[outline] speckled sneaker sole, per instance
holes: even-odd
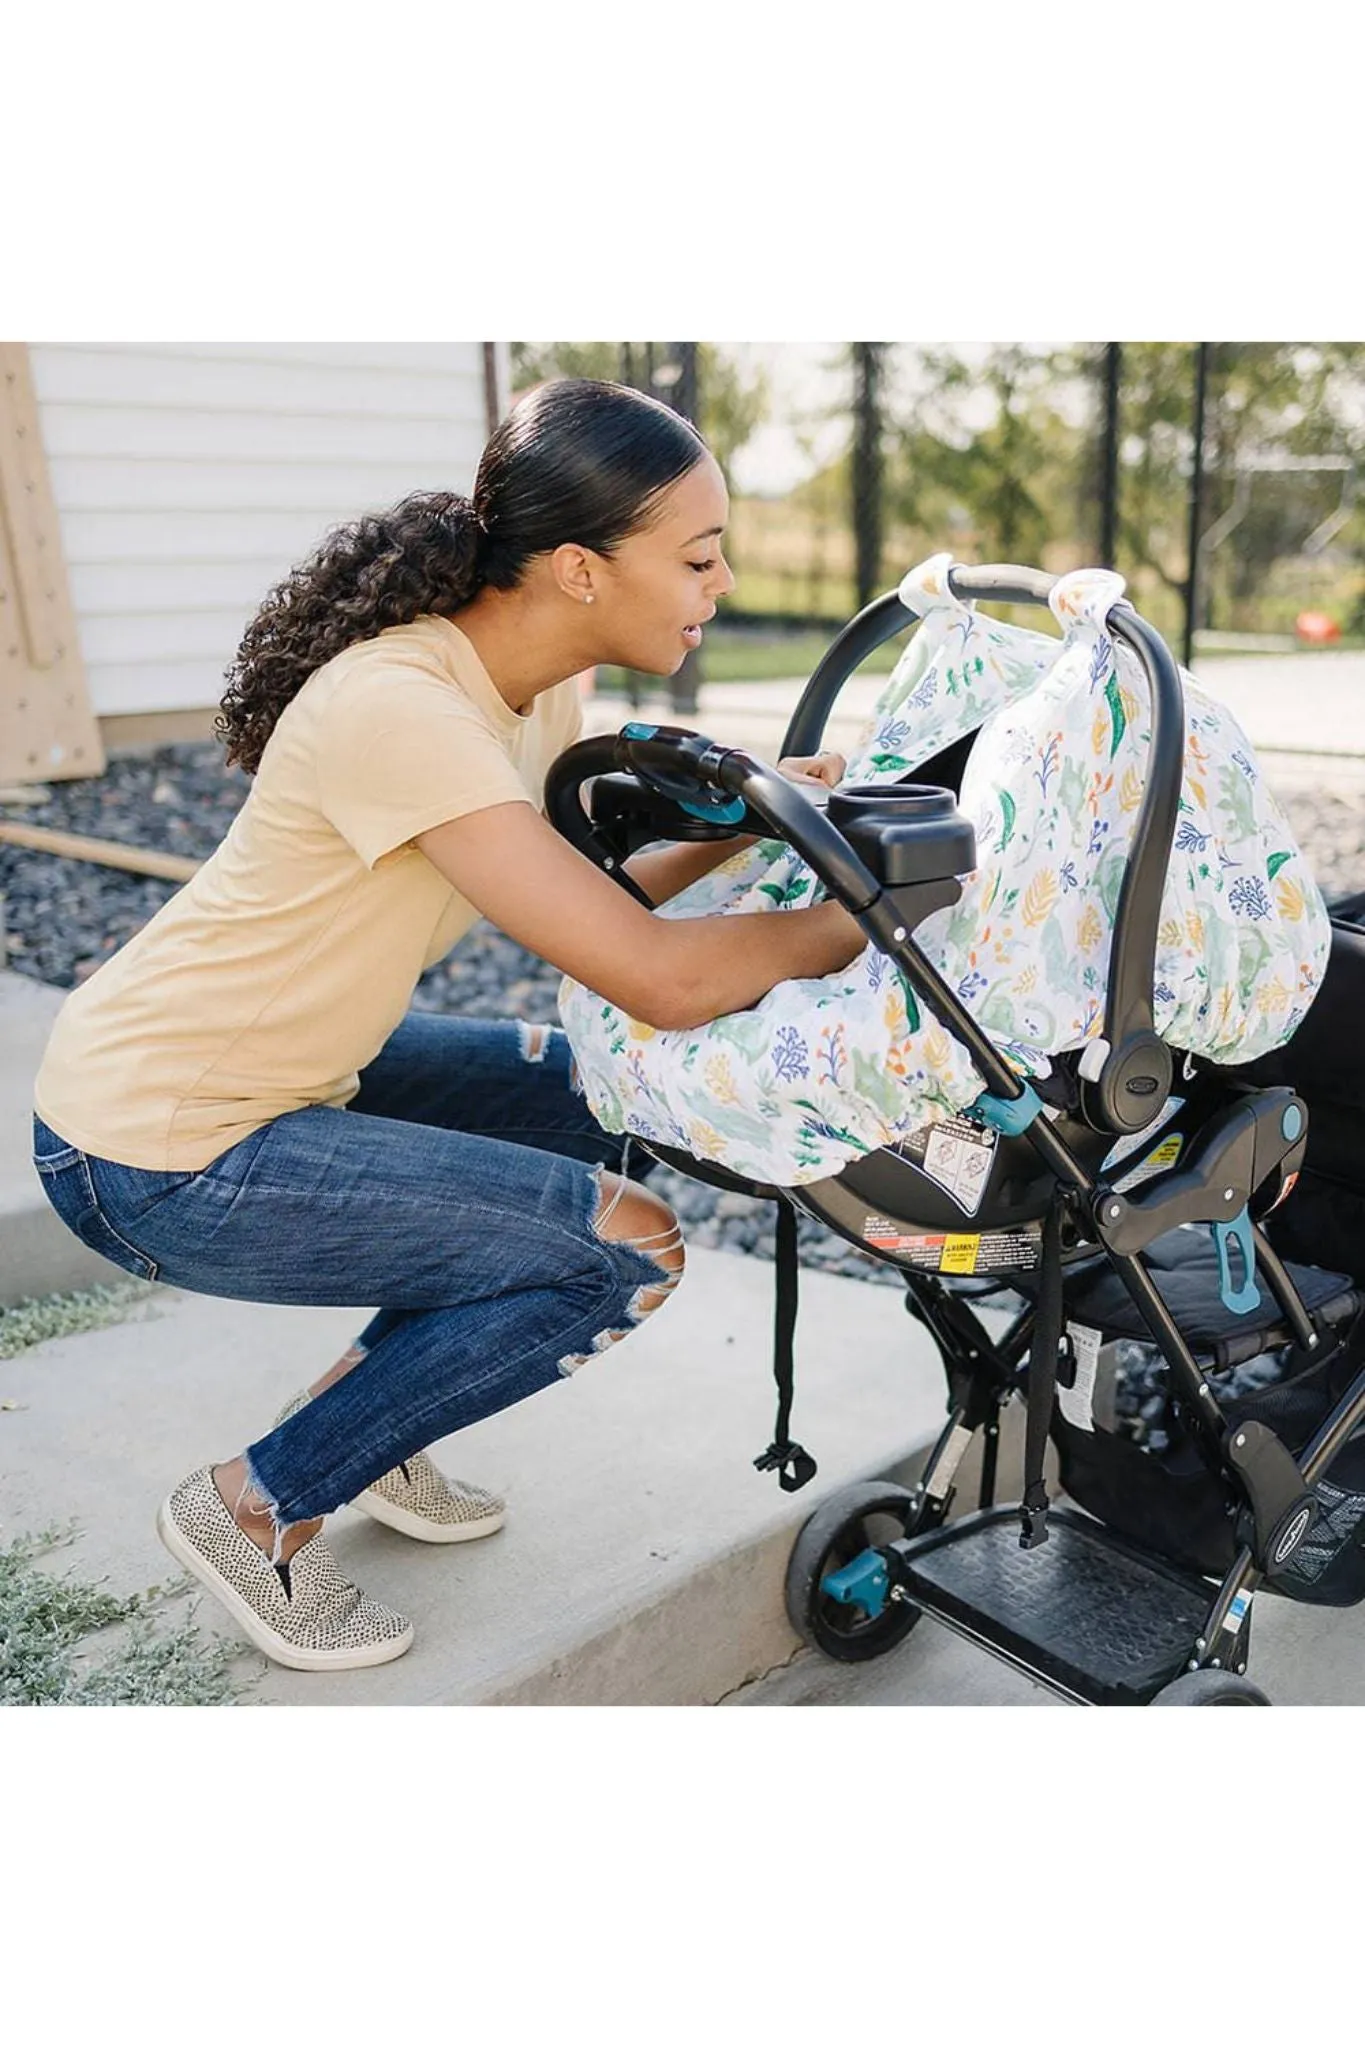
[[[493,1534],[505,1524],[505,1503],[492,1493],[461,1480],[448,1480],[422,1450],[384,1475],[349,1503],[360,1512],[415,1540],[433,1543],[454,1543],[478,1539]],[[306,1392],[295,1396],[276,1417],[275,1428],[297,1412],[310,1397]]]
[[[274,1662],[297,1670],[320,1671],[362,1668],[390,1661],[404,1654],[414,1640],[411,1621],[363,1595],[343,1574],[319,1535],[312,1538],[294,1554],[287,1568],[289,1590],[263,1551],[240,1530],[219,1495],[209,1466],[185,1478],[163,1502],[157,1516],[157,1534],[172,1556],[222,1603],[253,1644]]]

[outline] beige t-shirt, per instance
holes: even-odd
[[[581,731],[581,705],[574,678],[538,696],[525,716],[505,703],[465,634],[434,614],[349,648],[311,675],[278,719],[247,798],[220,846],[194,877],[61,1007],[36,1081],[35,1108],[70,1144],[118,1163],[164,1171],[201,1169],[264,1123],[307,1104],[343,1106],[358,1092],[358,1076],[403,1019],[420,974],[449,951],[479,914],[409,841],[452,818],[516,799],[541,806],[546,768]]]

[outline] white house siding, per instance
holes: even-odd
[[[421,488],[469,489],[487,430],[483,344],[339,344],[159,343],[146,345],[32,344],[30,359],[93,709],[98,717],[201,709],[216,704],[243,629],[269,588],[334,525]]]

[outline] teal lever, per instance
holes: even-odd
[[[1250,1313],[1260,1306],[1261,1296],[1255,1280],[1255,1251],[1251,1222],[1246,1206],[1230,1222],[1215,1222],[1212,1227],[1219,1260],[1221,1300],[1231,1313],[1241,1315]],[[1242,1281],[1239,1287],[1233,1287],[1229,1249],[1231,1242],[1236,1244],[1242,1260]]]
[[[873,1549],[861,1553],[840,1570],[825,1576],[821,1582],[821,1593],[845,1604],[861,1607],[872,1621],[882,1614],[888,1595],[888,1572],[885,1560]]]

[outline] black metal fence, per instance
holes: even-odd
[[[558,370],[619,377],[670,402],[699,423],[732,478],[732,519],[726,547],[739,582],[728,619],[831,629],[923,556],[946,548],[965,561],[1020,560],[1056,571],[1098,562],[1121,570],[1135,602],[1188,658],[1195,633],[1291,644],[1306,633],[1365,640],[1365,507],[1356,491],[1365,448],[1365,343],[1137,343],[957,346],[876,342],[831,344],[823,356],[820,397],[797,404],[741,366],[737,344],[639,343],[514,345],[520,383]],[[757,432],[823,451],[780,490],[745,478],[745,452]],[[680,707],[690,703],[690,669],[681,677]]]
[[[1099,562],[1119,568],[1139,606],[1188,654],[1194,632],[1292,638],[1304,612],[1310,630],[1365,635],[1365,511],[1356,494],[1365,441],[1365,344],[1095,344],[958,350],[859,342],[847,347],[847,453],[776,503],[740,500],[735,509],[732,557],[741,580],[737,600],[757,612],[836,619],[888,584],[912,561],[943,547],[968,560],[1022,560],[1057,570]]]

